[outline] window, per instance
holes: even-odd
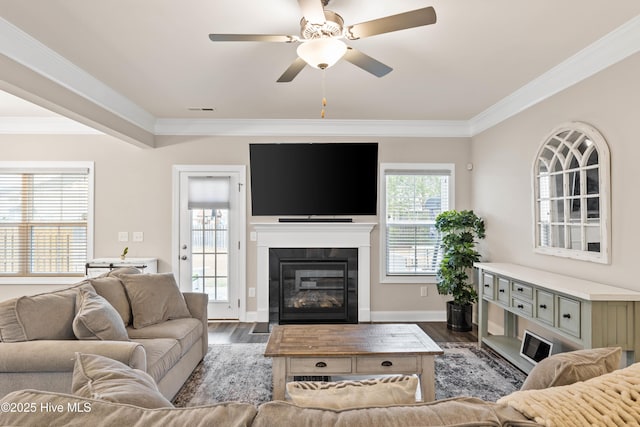
[[[381,266],[382,282],[393,283],[415,283],[435,282],[435,275],[442,256],[440,245],[440,237],[434,226],[436,217],[439,213],[453,208],[453,190],[454,164],[381,164],[380,170],[381,176],[381,218],[385,218],[381,226]]]
[[[192,292],[207,292],[210,300],[219,301],[229,301],[228,284],[229,258],[229,212],[230,180],[228,176],[195,176],[189,178],[189,197],[188,206],[191,217]]]
[[[605,140],[597,130],[583,123],[575,122],[562,125],[555,129],[542,145],[538,153],[534,164],[535,208],[535,251],[541,253],[602,263],[609,263],[609,151]]]
[[[93,164],[84,162],[60,163],[53,162],[35,163],[3,162],[0,166],[0,276],[10,277],[47,276],[79,276],[84,274],[86,262],[88,258],[92,231],[91,222],[92,214]]]

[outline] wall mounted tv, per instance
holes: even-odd
[[[378,143],[266,143],[264,144],[250,144],[250,165],[252,216],[284,216],[288,215],[315,216],[377,215]]]

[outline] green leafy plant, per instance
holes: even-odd
[[[128,254],[129,248],[127,247],[126,246],[123,250],[123,251],[120,256],[121,259],[125,259],[126,255]]]
[[[462,306],[472,304],[478,300],[478,296],[473,284],[469,282],[469,271],[480,258],[480,254],[475,248],[475,238],[483,239],[485,235],[485,225],[483,220],[470,210],[458,211],[450,210],[441,213],[436,217],[435,227],[442,235],[443,258],[437,272],[437,289],[440,294],[453,296],[453,303]]]

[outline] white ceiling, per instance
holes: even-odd
[[[106,92],[114,94],[131,109],[155,119],[319,119],[324,72],[307,66],[292,83],[276,83],[277,79],[296,57],[296,44],[257,42],[210,42],[208,33],[299,34],[300,8],[295,0],[120,0],[98,1],[76,0],[2,0],[0,15],[5,21],[5,33],[17,30],[21,38],[28,37],[30,45],[40,42],[57,58],[69,79],[85,74],[97,80],[85,92],[81,83],[65,82],[72,92],[95,99]],[[437,24],[347,42],[352,46],[395,69],[380,79],[343,60],[326,71],[324,76],[328,118],[343,120],[402,120],[469,121],[529,83],[640,15],[640,3],[636,0],[605,2],[598,0],[412,0],[390,1],[332,0],[327,8],[342,15],[347,25],[428,6],[436,8]],[[38,116],[46,113],[21,101],[14,104],[0,95],[0,116]],[[18,95],[29,91],[28,83],[14,81],[15,76],[6,77],[0,67],[0,76],[9,91],[19,85]],[[26,67],[41,74],[50,73],[36,68],[37,59],[22,60]],[[197,107],[216,108],[213,112],[189,111]],[[0,53],[11,57],[11,45],[5,45]],[[100,90],[100,95],[91,94],[91,89]],[[127,118],[124,110],[115,113]]]

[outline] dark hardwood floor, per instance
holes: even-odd
[[[249,343],[266,343],[268,339],[269,335],[267,331],[268,325],[264,324],[229,322],[211,322],[208,327],[210,344]],[[419,322],[418,325],[436,342],[477,342],[477,332],[475,326],[473,331],[469,332],[454,332],[447,329],[445,322]]]

